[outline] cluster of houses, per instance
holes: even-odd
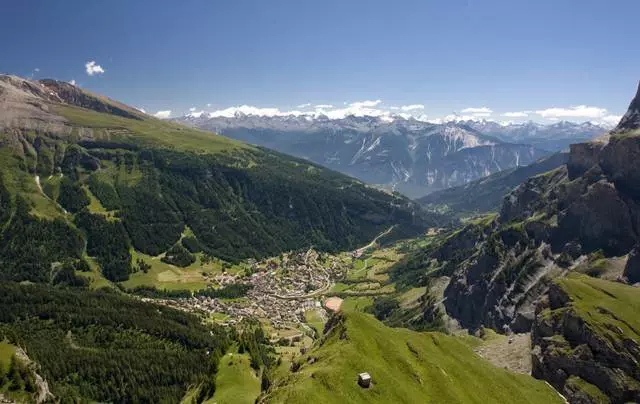
[[[244,283],[252,286],[244,298],[228,300],[201,296],[181,299],[155,301],[190,312],[221,313],[226,314],[229,318],[222,323],[234,324],[247,317],[268,319],[276,329],[300,325],[304,325],[304,311],[315,309],[326,316],[320,297],[331,288],[333,280],[343,276],[348,268],[336,257],[325,255],[321,256],[317,251],[310,249],[306,252],[286,253],[276,259],[272,258],[260,262],[253,260],[249,262],[251,275],[217,274],[212,278],[221,286],[237,283]]]

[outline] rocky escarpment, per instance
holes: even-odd
[[[127,106],[100,96],[94,95],[69,83],[50,79],[45,79],[38,82],[45,88],[46,94],[51,101],[53,101],[76,106],[96,111],[97,112],[106,113],[132,119],[140,120],[140,113]]]
[[[551,285],[548,296],[539,303],[532,332],[533,360],[532,376],[548,381],[573,403],[609,402],[614,403],[640,402],[640,346],[639,331],[633,317],[640,301],[640,290],[618,284],[591,278],[575,276]],[[621,309],[620,305],[631,306],[629,311]]]
[[[640,283],[640,244],[634,247],[630,253],[627,261],[623,275],[630,284]]]
[[[639,82],[638,90],[628,109],[626,113],[623,117],[614,131],[616,133],[621,133],[632,130],[637,130],[640,126],[640,84]]]
[[[538,291],[545,291],[543,287],[527,288],[535,282],[539,285],[563,272],[554,270],[553,267],[570,268],[580,257],[600,250],[608,257],[626,255],[640,240],[640,165],[640,136],[623,134],[612,136],[608,143],[597,142],[573,146],[566,166],[529,179],[505,197],[500,213],[494,222],[495,234],[482,241],[475,250],[460,263],[446,292],[448,311],[466,326],[475,327],[481,324],[498,328],[506,326],[526,327],[528,323],[522,321],[524,308],[519,303],[523,296],[512,292],[524,286],[527,293],[525,300],[535,299]],[[516,283],[511,282],[514,258],[530,253],[538,270],[522,273],[523,264],[518,262]],[[626,273],[631,282],[637,282],[638,269],[634,258],[629,264]],[[519,234],[514,244],[502,236],[506,234]],[[493,239],[493,245],[486,244]],[[534,255],[532,248],[538,249]],[[502,290],[504,294],[496,296]]]
[[[543,214],[544,202],[548,197],[546,189],[566,179],[566,169],[562,168],[545,175],[532,178],[525,186],[518,187],[508,198],[500,215],[475,234],[480,234],[472,250],[455,250],[448,254],[441,248],[432,255],[441,261],[454,264],[452,278],[445,292],[445,306],[449,314],[460,321],[463,326],[472,329],[482,326],[487,326],[499,330],[510,329],[517,332],[529,331],[534,312],[535,300],[548,288],[548,278],[561,273],[566,270],[557,263],[548,240],[554,224],[550,214]],[[453,235],[452,239],[468,238],[468,230]]]

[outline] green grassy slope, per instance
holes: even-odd
[[[105,141],[116,142],[129,142],[143,146],[163,146],[177,150],[201,153],[216,153],[243,149],[248,150],[255,148],[247,144],[207,132],[185,127],[180,125],[146,116],[141,121],[93,111],[86,109],[68,105],[58,105],[53,109],[58,113],[68,119],[74,126],[94,129]]]
[[[537,315],[532,332],[532,342],[535,354],[532,373],[535,377],[547,380],[572,402],[598,402],[607,403],[638,402],[640,398],[640,374],[638,370],[640,331],[640,289],[621,283],[598,279],[572,272],[566,279],[557,280],[550,290],[549,297],[550,307],[543,310]],[[585,396],[590,401],[583,401]]]
[[[624,339],[634,339],[640,342],[640,289],[623,284],[594,278],[583,275],[571,274],[568,278],[557,281],[560,286],[571,298],[570,306],[576,314],[590,325],[600,335],[605,337],[614,346],[621,344]]]
[[[304,357],[300,369],[279,381],[266,398],[265,402],[300,403],[322,402],[377,403],[501,403],[509,402],[528,403],[563,403],[561,399],[551,387],[526,375],[517,375],[495,367],[477,356],[472,350],[467,340],[436,333],[420,333],[402,329],[388,328],[367,314],[348,312],[327,336],[323,344]],[[369,372],[373,380],[372,388],[364,389],[357,385],[357,375],[361,372]],[[311,357],[316,361],[310,364]]]
[[[11,359],[15,352],[15,347],[7,341],[0,341],[0,376],[5,375],[9,370]]]
[[[250,366],[248,354],[228,353],[220,361],[218,373],[216,379],[216,390],[214,396],[206,403],[229,404],[253,404],[260,393],[260,380],[253,369]]]

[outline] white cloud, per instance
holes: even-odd
[[[35,68],[34,71],[35,72],[40,72],[40,69],[39,68]]]
[[[518,112],[507,112],[503,114],[504,117],[519,118],[523,118],[528,116],[530,114],[526,111],[520,111]]]
[[[94,61],[90,61],[85,64],[86,72],[89,76],[92,76],[98,74],[102,74],[106,71],[103,68]]]
[[[469,107],[471,108],[466,108],[461,111],[462,113],[466,113],[474,115],[483,116],[487,116],[494,112],[490,108],[484,107],[475,108],[473,107]]]
[[[196,111],[196,107],[192,107],[190,108],[189,109],[190,112],[195,112]]]
[[[437,124],[442,124],[443,122],[444,121],[440,118],[436,118],[434,119],[425,119],[424,121],[428,123]]]
[[[134,107],[134,108],[143,113],[146,113],[145,109],[144,109],[140,107]]]
[[[603,108],[583,105],[580,105],[568,108],[557,108],[557,107],[534,111],[535,113],[546,119],[557,118],[577,118],[598,119],[607,115],[607,110]]]
[[[194,110],[190,112],[187,116],[195,118],[199,118],[205,111],[202,110],[198,111]]]
[[[378,106],[382,101],[378,99],[379,100],[369,100],[357,102],[354,102],[350,104],[347,104],[351,107],[358,108],[370,108]]]
[[[489,113],[485,113],[479,112],[481,113],[477,113],[469,115],[465,115],[451,114],[446,116],[441,120],[444,122],[450,122],[471,121],[494,121],[491,119],[484,119],[490,115]]]
[[[212,104],[211,103],[207,103],[206,105],[207,107],[211,107]]]
[[[379,117],[383,117],[391,115],[390,112],[386,111],[376,108],[368,107],[364,107],[359,104],[354,105],[352,104],[344,108],[325,111],[325,115],[331,119],[341,119],[351,115],[359,117],[366,116]]]
[[[317,109],[329,109],[334,107],[333,105],[327,104],[319,104],[314,107]]]
[[[412,105],[407,105],[400,107],[402,110],[407,112],[410,111],[418,110],[422,110],[426,107],[424,105],[420,104],[410,104]]]
[[[69,81],[69,85],[70,84],[74,86],[76,85],[76,83],[75,79],[71,79],[73,80]]]
[[[230,107],[222,110],[218,110],[211,113],[212,117],[233,117],[237,114],[264,116],[272,117],[274,116],[297,115],[295,116],[303,115],[303,113],[299,111],[287,111],[285,112],[281,111],[277,108],[262,108],[253,106],[245,105],[241,105],[243,106]]]
[[[302,109],[304,108],[308,108],[307,107],[311,106],[311,103],[303,103],[305,104],[301,104],[296,107]]]
[[[600,123],[601,122],[608,125],[614,126],[618,124],[622,118],[622,116],[620,115],[607,115],[600,119]]]
[[[152,115],[154,116],[154,117],[162,119],[166,119],[170,117],[172,111],[170,110],[166,110],[162,111],[159,111]]]

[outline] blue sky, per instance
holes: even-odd
[[[355,102],[381,100],[373,109],[390,111],[393,106],[424,105],[411,111],[434,119],[455,113],[501,120],[507,112],[527,113],[521,119],[598,119],[624,113],[640,78],[640,58],[637,27],[640,10],[639,0],[486,0],[386,1],[326,0],[321,2],[284,0],[182,1],[68,0],[63,1],[3,0],[2,8],[0,71],[19,75],[66,80],[154,113],[162,109],[178,116],[192,108],[210,111],[243,105],[289,111],[302,104],[329,104],[340,110]],[[86,64],[95,60],[94,75],[88,75]]]

